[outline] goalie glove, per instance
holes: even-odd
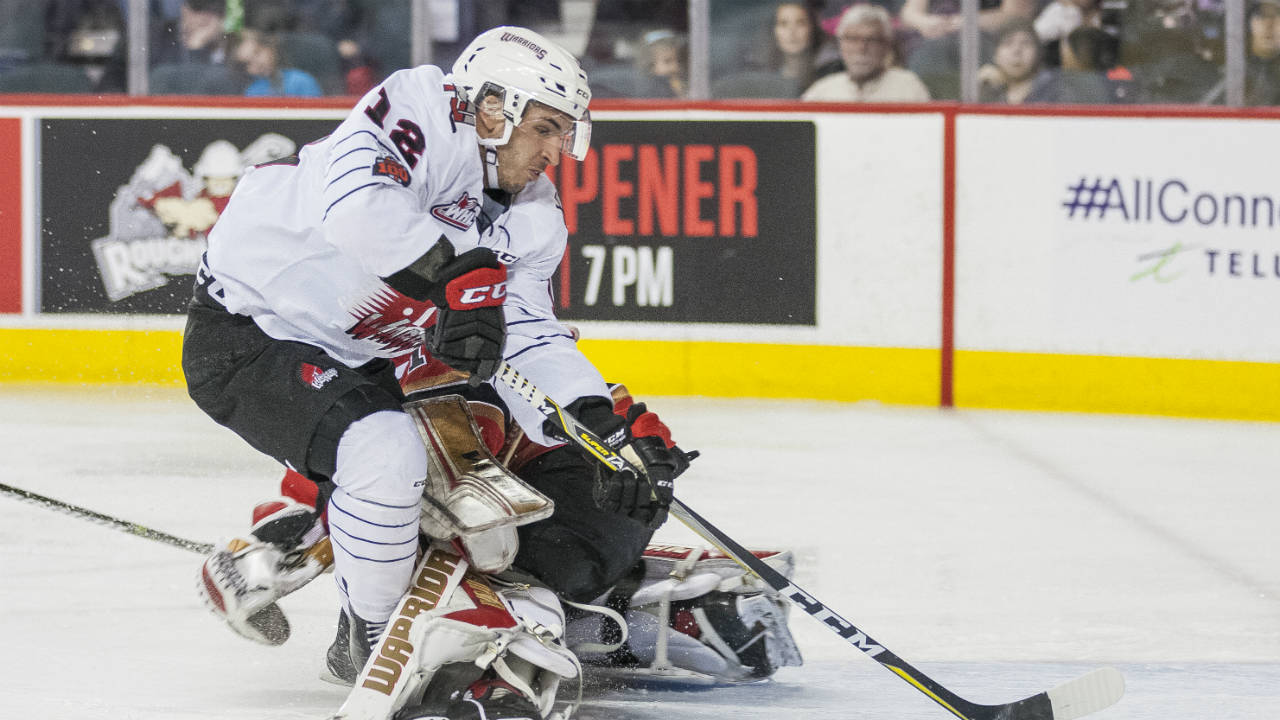
[[[687,469],[698,452],[684,452],[673,442],[669,428],[642,403],[633,403],[629,396],[615,406],[607,399],[593,396],[579,399],[567,407],[570,413],[599,436],[612,449],[642,471],[640,478],[628,471],[614,472],[595,462],[597,475],[593,496],[597,505],[604,510],[626,515],[654,530],[665,522],[668,509],[674,497],[674,480]],[[554,428],[547,428],[548,434],[554,435]]]

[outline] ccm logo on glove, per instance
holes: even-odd
[[[501,306],[506,294],[506,266],[500,266],[496,268],[478,268],[450,281],[446,286],[445,298],[450,308],[457,309],[471,309],[479,307]]]

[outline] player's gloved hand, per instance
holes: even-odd
[[[697,453],[686,453],[672,442],[670,430],[655,413],[649,412],[643,403],[625,403],[611,409],[610,401],[599,397],[588,397],[574,402],[567,409],[584,424],[595,432],[614,450],[643,472],[640,478],[628,471],[611,472],[600,463],[596,463],[599,472],[593,494],[597,505],[607,511],[624,514],[651,528],[657,528],[666,521],[668,509],[674,497],[674,480],[687,469]]]
[[[452,245],[442,238],[428,255],[437,254],[435,266],[430,268],[426,277],[433,282],[426,297],[438,307],[438,313],[433,333],[426,346],[430,353],[450,367],[470,373],[475,383],[492,377],[502,362],[506,333],[502,304],[506,294],[506,267],[499,262],[493,252],[486,248],[475,248],[455,257]]]

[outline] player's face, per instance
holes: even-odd
[[[515,127],[507,144],[497,148],[499,185],[502,190],[512,193],[518,192],[544,172],[548,165],[558,165],[566,133],[570,132],[573,126],[571,118],[565,113],[537,103],[530,103],[527,107],[521,123]]]

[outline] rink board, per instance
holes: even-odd
[[[592,158],[560,166],[557,179],[574,232],[556,287],[561,316],[582,329],[584,348],[608,376],[649,394],[768,397],[1280,420],[1280,398],[1270,391],[1280,378],[1280,334],[1256,311],[1280,301],[1280,193],[1274,193],[1256,148],[1275,146],[1280,116],[1228,111],[1009,110],[946,105],[865,107],[695,103],[662,106],[618,101],[601,104]],[[0,217],[0,382],[180,384],[180,311],[203,236],[196,225],[162,238],[115,237],[128,212],[168,231],[120,202],[123,192],[144,194],[148,153],[161,144],[190,177],[203,147],[224,138],[245,152],[267,132],[282,132],[297,144],[343,115],[344,102],[325,101],[290,110],[235,100],[201,100],[179,108],[154,99],[93,107],[67,97],[0,104],[0,141],[10,151],[0,169],[9,200]],[[98,162],[73,194],[62,188],[74,168]],[[96,159],[75,148],[117,136]],[[1168,152],[1171,147],[1195,147],[1195,154]]]

